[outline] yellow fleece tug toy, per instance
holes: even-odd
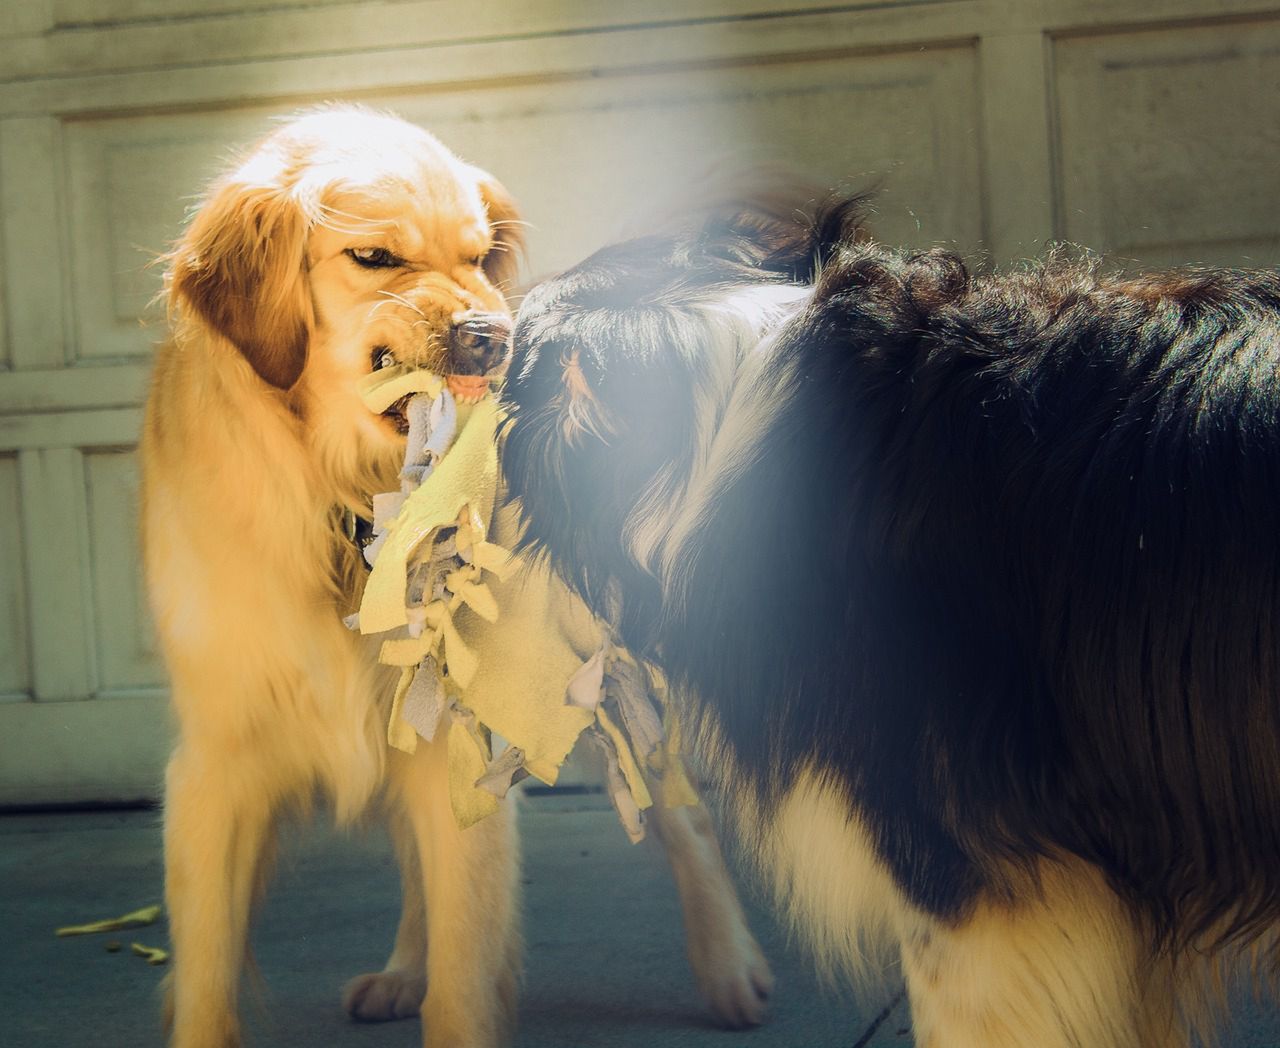
[[[406,397],[409,427],[400,491],[374,496],[374,538],[364,553],[372,569],[358,614],[349,623],[363,634],[384,634],[379,660],[402,669],[388,725],[388,744],[412,753],[420,736],[430,741],[445,716],[459,729],[449,732],[451,802],[463,828],[492,813],[513,784],[530,775],[550,785],[584,730],[605,754],[609,792],[631,839],[644,837],[642,810],[653,804],[642,771],[662,776],[666,804],[690,804],[698,801],[652,697],[663,690],[655,675],[609,643],[607,631],[542,563],[523,564],[496,540],[514,541],[517,513],[511,506],[498,510],[497,432],[501,408],[483,380],[462,379],[396,365],[371,373],[360,391],[367,408],[378,414]],[[506,740],[507,748],[494,756],[493,735]]]

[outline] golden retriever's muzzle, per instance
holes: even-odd
[[[450,330],[448,337],[447,372],[457,375],[487,375],[499,370],[507,363],[512,329],[511,319],[504,313],[468,312]]]
[[[449,385],[455,395],[477,397],[488,388],[484,377],[500,373],[509,361],[512,321],[506,314],[469,311],[457,315],[457,321],[449,330],[445,338],[446,350],[443,360],[434,367],[449,378]],[[409,393],[392,404],[381,413],[402,436],[408,433],[407,406],[415,394]],[[373,351],[375,369],[396,362],[390,346],[377,345]]]

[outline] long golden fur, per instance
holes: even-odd
[[[501,284],[512,272],[518,229],[511,199],[491,177],[457,159],[429,134],[392,117],[344,106],[309,113],[275,130],[214,186],[169,259],[168,291],[175,332],[157,357],[142,442],[145,558],[152,606],[170,674],[180,735],[166,775],[166,892],[175,949],[172,995],[174,1045],[227,1045],[238,1041],[235,1002],[251,902],[266,867],[276,818],[321,794],[342,823],[361,813],[376,795],[386,802],[402,861],[406,911],[386,971],[359,978],[347,991],[348,1009],[368,1019],[413,1014],[422,1000],[425,1035],[433,1046],[498,1044],[512,1020],[520,954],[516,912],[517,850],[514,819],[506,809],[464,835],[457,829],[448,803],[444,735],[409,758],[385,746],[388,684],[367,643],[343,628],[361,574],[354,549],[340,532],[341,509],[365,510],[370,492],[393,489],[403,440],[388,420],[371,415],[355,394],[375,352],[446,371],[449,331],[464,314],[507,314]],[[378,260],[381,248],[405,264],[367,268],[346,252]],[[433,926],[428,946],[423,911]]]
[[[341,824],[376,806],[387,816],[401,866],[404,910],[386,969],[357,977],[345,988],[344,1005],[358,1019],[390,1019],[422,1013],[423,1040],[434,1048],[485,1048],[502,1042],[512,1025],[520,964],[517,829],[509,806],[465,832],[458,831],[448,802],[446,726],[410,758],[385,746],[390,683],[368,642],[343,628],[364,577],[358,554],[342,532],[343,509],[366,513],[372,492],[394,489],[404,440],[394,419],[371,416],[356,394],[356,383],[386,356],[439,371],[482,371],[505,352],[509,313],[502,292],[514,274],[521,225],[510,197],[492,177],[458,159],[429,134],[389,115],[347,105],[312,111],[276,128],[215,184],[166,262],[173,336],[158,352],[142,441],[144,546],[151,603],[170,676],[180,736],[167,770],[165,820],[166,896],[175,950],[169,998],[173,1043],[181,1048],[238,1044],[237,993],[252,902],[265,880],[278,817],[324,798]],[[704,811],[659,813],[658,825],[680,887],[696,977],[719,1019],[733,1026],[759,1022],[772,977],[742,916]]]

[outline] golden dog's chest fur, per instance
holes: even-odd
[[[341,626],[342,603],[348,598],[338,587],[346,557],[337,551],[331,485],[325,485],[308,453],[304,423],[251,389],[258,377],[229,355],[221,368],[192,366],[192,355],[172,354],[157,367],[156,387],[165,393],[153,399],[143,444],[147,463],[146,554],[152,601],[173,682],[173,699],[185,737],[193,732],[231,747],[249,747],[276,771],[282,800],[310,776],[331,797],[341,818],[360,812],[382,777],[385,677],[364,650],[369,644]],[[188,402],[192,410],[170,412],[175,400]],[[325,755],[343,753],[340,763]]]

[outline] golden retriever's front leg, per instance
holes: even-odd
[[[448,769],[448,725],[443,725],[432,743],[419,740],[417,752],[410,758],[393,757],[399,797],[416,836],[422,870],[428,930],[426,996],[421,1009],[424,1045],[430,1048],[494,1048],[507,1040],[513,1028],[521,961],[517,906],[519,858],[513,799],[503,803],[498,812],[466,830],[459,830],[450,805]]]
[[[164,824],[165,886],[174,964],[168,989],[173,1048],[230,1048],[240,1043],[236,999],[252,905],[274,817],[262,783],[246,781],[242,768],[232,768],[226,753],[206,754],[185,741],[172,756],[167,771]]]
[[[363,974],[349,981],[343,991],[343,1006],[352,1018],[371,1022],[403,1019],[419,1014],[426,992],[427,934],[423,881],[416,837],[406,813],[401,809],[393,811],[388,826],[396,852],[400,873],[402,900],[401,914],[392,953],[382,971]]]
[[[718,1020],[729,1028],[741,1028],[762,1023],[774,981],[770,967],[749,927],[719,847],[711,817],[705,806],[665,808],[660,798],[651,810],[654,826],[670,861],[682,906],[688,954],[699,990]]]

